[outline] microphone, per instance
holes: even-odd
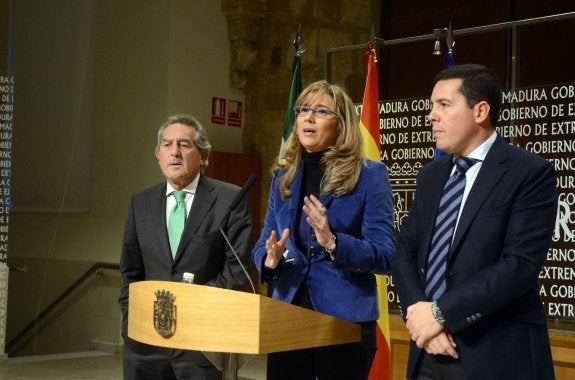
[[[245,196],[255,181],[257,177],[256,173],[252,173],[245,183],[241,189],[237,194],[230,204],[230,211],[232,211],[236,209],[240,202]]]
[[[229,208],[219,227],[220,232],[224,238],[228,246],[231,250],[233,254],[250,284],[252,289],[253,294],[257,294],[252,280],[247,270],[240,259],[239,256],[230,242],[227,236],[222,227],[224,221],[228,219],[232,211],[236,209],[239,204],[243,199],[255,181],[257,177],[256,173],[252,173],[238,193],[236,195],[230,204]]]

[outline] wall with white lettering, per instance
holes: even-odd
[[[10,181],[12,129],[13,103],[13,96],[14,92],[13,81],[13,76],[4,71],[0,71],[0,355],[4,354],[6,331],[7,309],[8,281],[9,270],[7,264],[8,240],[9,213],[10,207]]]

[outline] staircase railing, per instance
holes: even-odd
[[[119,264],[103,263],[99,262],[94,264],[49,305],[18,333],[5,347],[5,352],[9,354],[16,345],[22,339],[37,325],[55,309],[60,305],[78,288],[94,274],[103,269],[119,270]]]

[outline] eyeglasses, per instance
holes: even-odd
[[[313,117],[324,118],[329,118],[332,116],[337,116],[339,115],[327,107],[322,107],[314,108],[307,106],[295,106],[294,109],[296,116],[312,114]]]

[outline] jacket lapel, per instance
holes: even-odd
[[[158,228],[155,229],[160,246],[160,252],[167,252],[171,259],[171,253],[167,231],[166,212],[166,184],[164,181],[163,185],[156,186],[151,202],[153,202],[150,208],[151,216],[151,221],[158,221]]]
[[[196,190],[191,208],[182,235],[179,247],[175,259],[177,260],[198,230],[202,224],[216,200],[216,198],[212,192],[214,188],[205,178],[204,176],[200,174],[200,178]]]
[[[430,221],[423,226],[422,225],[423,237],[422,242],[425,242],[425,246],[426,248],[420,251],[419,264],[423,267],[425,267],[428,259],[429,250],[435,227],[435,223],[440,201],[443,191],[443,189],[450,175],[453,166],[452,155],[445,155],[434,163],[439,166],[437,170],[432,170],[433,174],[424,190],[417,195],[430,200],[428,203],[426,200],[421,200],[426,208],[423,211],[423,215],[429,215],[429,218],[425,217],[421,219]]]
[[[303,166],[301,163],[294,177],[293,181],[291,185],[292,190],[292,194],[288,201],[289,218],[290,222],[289,227],[291,232],[289,239],[293,239],[294,234],[292,233],[298,228],[296,225],[296,217],[298,210],[298,205],[301,192],[301,188],[303,173]],[[295,240],[291,240],[294,244],[295,247]]]
[[[507,143],[502,137],[498,136],[487,155],[464,205],[451,249],[449,260],[452,258],[454,251],[458,246],[480,208],[493,189],[507,171],[507,166],[505,162],[507,158]]]

